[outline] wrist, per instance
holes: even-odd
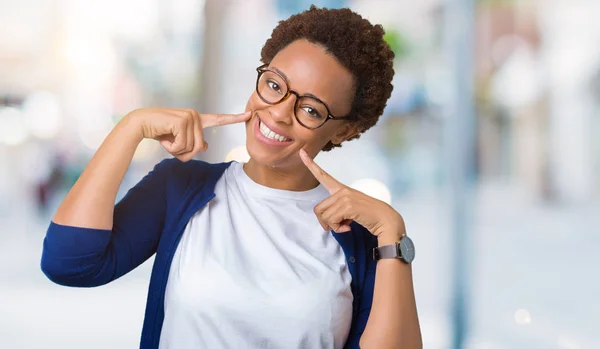
[[[374,233],[377,237],[379,247],[380,246],[390,245],[400,241],[402,236],[406,235],[406,231],[404,223],[402,217],[398,221],[390,222],[382,225],[378,232]]]
[[[389,231],[391,232],[385,232],[378,235],[377,236],[378,246],[382,246],[395,244],[396,242],[400,241],[400,240],[404,234],[399,232],[393,231]]]
[[[137,143],[141,142],[144,138],[143,129],[142,125],[139,119],[130,113],[122,118],[118,125],[129,135],[135,139]]]

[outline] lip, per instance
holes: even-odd
[[[266,122],[259,117],[257,113],[257,119],[261,122],[265,124],[269,129],[280,135],[285,137],[286,138],[293,140],[293,138],[287,134],[282,131],[281,129],[276,126],[271,124],[270,122]]]
[[[260,119],[257,114],[254,124],[254,129],[255,137],[263,143],[274,146],[286,146],[292,143],[293,139],[289,141],[283,142],[278,141],[270,139],[264,136],[261,132],[259,128],[259,123],[264,121]],[[265,124],[268,128],[281,135],[287,138],[292,138],[277,130],[275,127],[271,128],[271,125],[265,122]]]

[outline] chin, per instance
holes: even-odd
[[[247,144],[247,150],[252,161],[259,165],[271,167],[283,167],[289,160],[289,155],[279,154],[268,152],[264,150],[250,144]]]

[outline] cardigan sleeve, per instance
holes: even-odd
[[[366,326],[371,310],[374,292],[376,268],[377,263],[372,257],[373,248],[377,246],[377,239],[367,230],[363,228],[364,245],[362,243],[364,258],[357,259],[364,261],[364,275],[359,286],[358,310],[351,327],[344,349],[360,349],[359,343]]]
[[[41,261],[41,269],[50,280],[61,285],[77,287],[93,287],[108,283],[120,277],[140,265],[155,253],[164,226],[167,206],[166,179],[171,161],[163,160],[137,184],[115,205],[112,230],[95,229],[61,225],[51,222],[47,230],[43,245]]]

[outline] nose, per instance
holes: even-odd
[[[286,99],[279,103],[269,107],[269,111],[274,121],[284,123],[290,125],[293,123],[294,113],[294,109],[296,101],[297,96],[290,94]]]

